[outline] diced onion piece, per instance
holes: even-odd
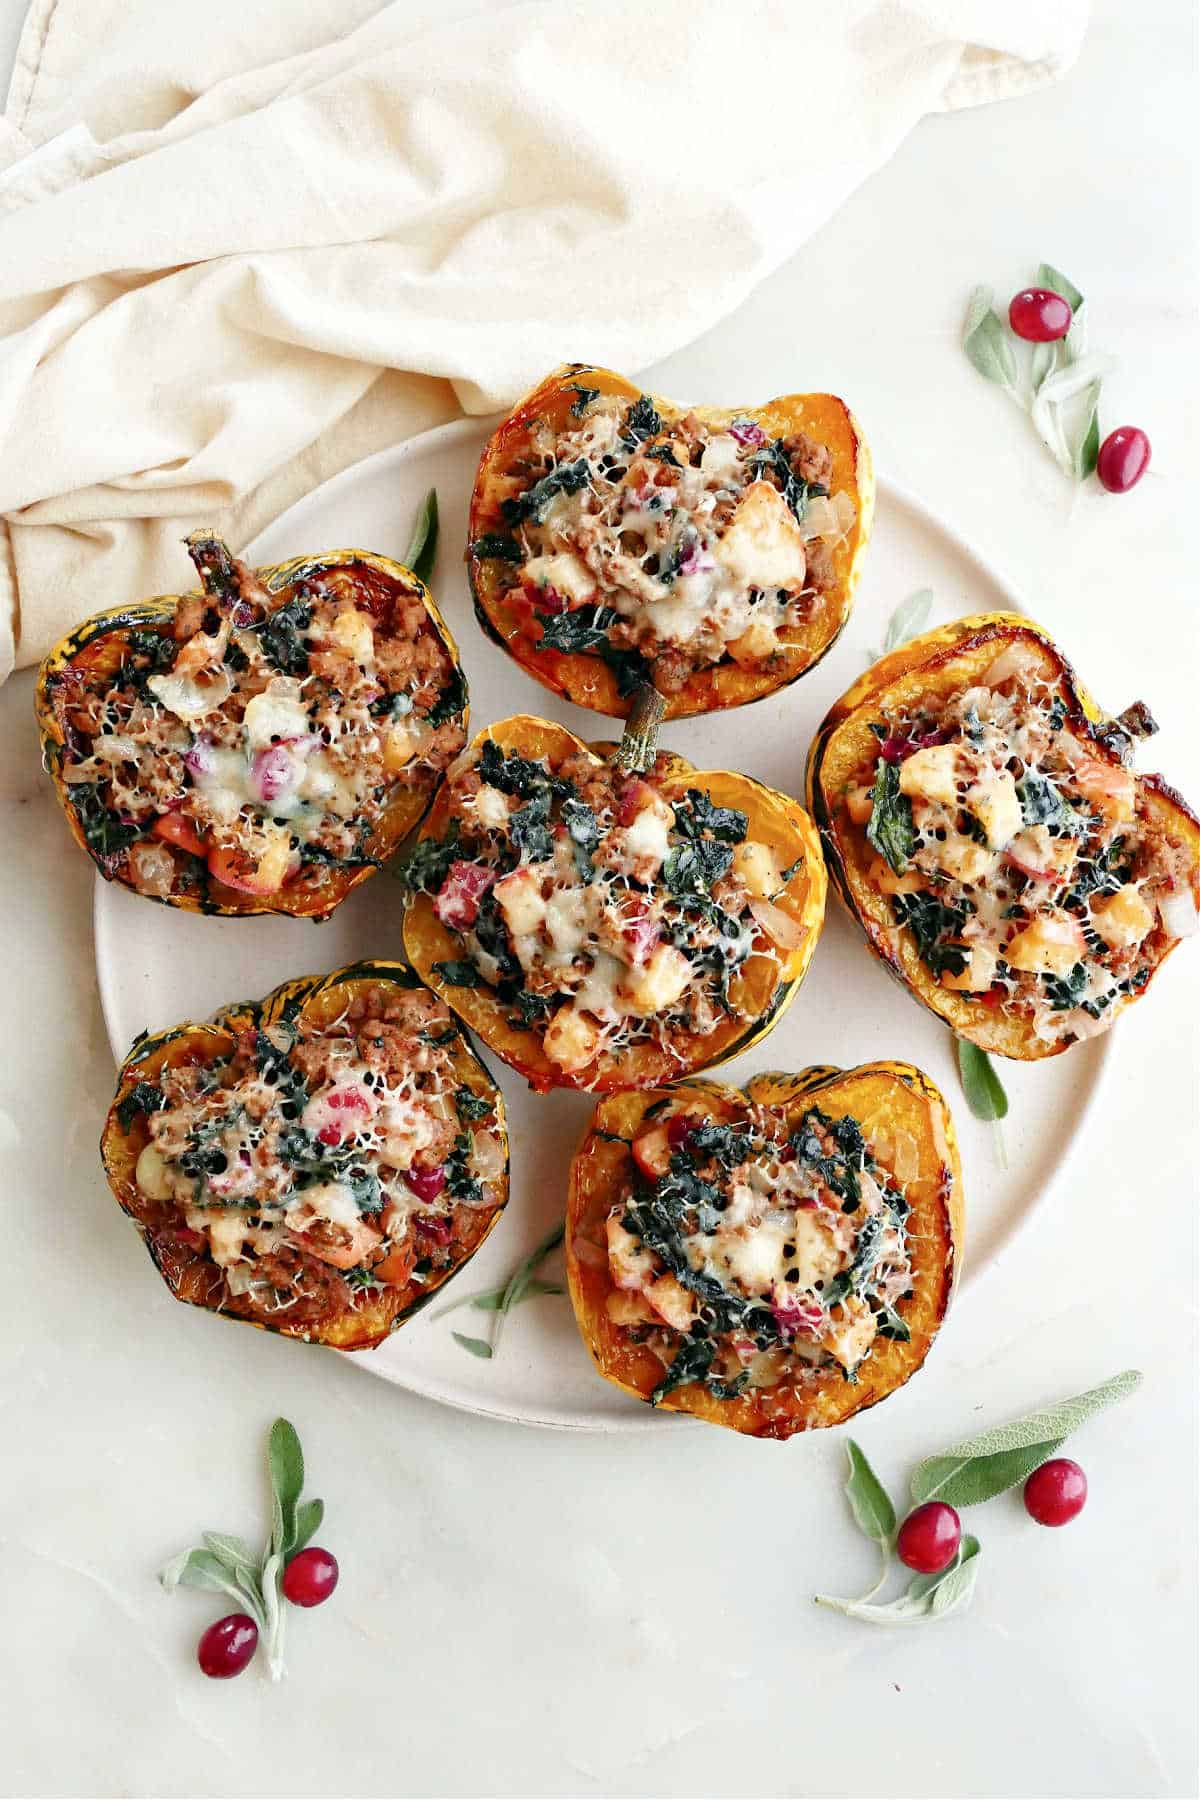
[[[781,948],[788,951],[796,949],[804,942],[807,935],[807,928],[796,921],[793,916],[782,908],[768,901],[754,899],[749,902],[749,911],[763,931]]]
[[[1014,675],[1034,671],[1036,667],[1036,661],[1028,646],[1022,642],[1009,644],[988,667],[980,678],[980,685],[995,688]]]
[[[857,509],[850,495],[842,490],[829,496],[813,496],[809,498],[801,526],[802,537],[806,540],[820,538],[832,546],[842,541],[853,528],[857,518]]]
[[[1159,901],[1159,910],[1164,928],[1173,938],[1181,938],[1195,934],[1200,927],[1200,917],[1194,897],[1189,890],[1184,889],[1179,892],[1163,896]]]
[[[499,1140],[493,1132],[476,1130],[472,1135],[472,1152],[470,1160],[471,1173],[483,1181],[491,1181],[502,1175],[505,1165],[504,1153]]]

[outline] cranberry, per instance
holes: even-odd
[[[1062,1526],[1074,1519],[1084,1507],[1088,1489],[1087,1478],[1082,1468],[1071,1459],[1055,1458],[1043,1464],[1028,1477],[1023,1492],[1024,1504],[1029,1515],[1039,1524],[1050,1527]]]
[[[404,1179],[412,1191],[422,1200],[429,1201],[437,1197],[444,1187],[446,1178],[444,1167],[422,1168],[415,1166],[404,1172]]]
[[[331,1596],[338,1584],[339,1572],[336,1558],[325,1549],[313,1546],[300,1551],[289,1561],[282,1579],[282,1589],[285,1596],[292,1604],[307,1608],[321,1604]]]
[[[258,1641],[258,1629],[253,1619],[241,1612],[222,1617],[206,1630],[199,1641],[197,1659],[204,1676],[221,1679],[231,1678],[242,1672],[254,1655]]]
[[[918,1572],[928,1574],[937,1573],[946,1568],[957,1553],[961,1538],[961,1525],[958,1513],[947,1504],[937,1501],[929,1501],[915,1508],[904,1521],[899,1530],[896,1547],[898,1557],[906,1566]]]
[[[1040,288],[1028,288],[1016,294],[1010,302],[1009,321],[1012,330],[1019,338],[1034,342],[1049,342],[1065,337],[1070,328],[1073,316],[1071,306],[1065,298],[1052,290]]]
[[[1126,426],[1116,429],[1107,436],[1099,449],[1096,468],[1098,478],[1105,489],[1113,493],[1126,493],[1140,480],[1150,465],[1151,447],[1147,434],[1139,428]]]
[[[668,1121],[667,1128],[668,1141],[672,1152],[681,1149],[691,1136],[698,1121],[686,1114],[676,1114]]]

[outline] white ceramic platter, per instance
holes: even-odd
[[[956,1305],[970,1306],[970,1287],[1047,1195],[1085,1121],[1107,1054],[1107,1036],[1042,1064],[1001,1066],[1011,1103],[1001,1161],[992,1127],[974,1121],[962,1100],[950,1033],[886,975],[832,895],[825,929],[802,993],[770,1037],[720,1073],[738,1084],[759,1070],[899,1057],[922,1066],[947,1094],[958,1125],[966,1174],[968,1226],[964,1285]],[[454,1287],[380,1349],[354,1359],[364,1371],[451,1405],[513,1421],[569,1429],[671,1429],[679,1426],[619,1394],[596,1375],[577,1336],[566,1299],[538,1298],[509,1315],[498,1356],[487,1362],[461,1349],[451,1333],[486,1334],[491,1315],[467,1308],[445,1317],[449,1300],[499,1283],[561,1214],[567,1165],[591,1107],[584,1094],[532,1095],[514,1072],[498,1068],[511,1123],[513,1196],[499,1227]],[[261,996],[285,978],[330,970],[361,957],[401,957],[400,889],[385,873],[365,883],[325,925],[282,919],[209,919],[157,906],[97,879],[94,936],[104,1015],[114,1053],[121,1058],[137,1032],[208,1014],[227,1001]],[[351,544],[402,559],[417,506],[430,485],[438,491],[443,530],[432,586],[457,639],[470,683],[472,728],[520,711],[548,714],[588,739],[613,735],[612,723],[554,699],[484,637],[473,615],[463,559],[467,503],[487,424],[463,420],[352,466],[295,506],[248,547],[257,563]],[[934,590],[933,622],[1020,602],[1003,581],[921,505],[884,482],[858,603],[842,639],[818,669],[783,692],[748,708],[671,725],[665,740],[699,766],[737,768],[791,794],[801,794],[806,748],[829,705],[872,658],[893,607],[918,587]],[[181,549],[180,588],[189,575]]]

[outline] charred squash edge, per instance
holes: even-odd
[[[637,1046],[620,1056],[618,1070],[608,1075],[589,1074],[589,1067],[572,1074],[554,1068],[542,1049],[542,1033],[508,1024],[506,1007],[485,988],[471,989],[449,986],[435,970],[435,962],[455,959],[459,940],[436,920],[431,895],[417,894],[409,904],[404,923],[404,948],[423,981],[452,1007],[488,1048],[521,1073],[537,1092],[562,1087],[604,1093],[658,1086],[728,1061],[765,1037],[792,1001],[806,973],[823,924],[827,880],[815,825],[797,802],[746,776],[724,771],[698,771],[682,757],[671,754],[664,788],[700,786],[720,805],[739,807],[750,815],[750,836],[761,835],[765,824],[772,843],[787,833],[792,851],[783,868],[803,856],[803,863],[776,900],[806,931],[804,942],[788,955],[771,993],[756,1016],[744,1024],[731,1023],[696,1044],[714,1048],[689,1070],[656,1050],[653,1064],[632,1081],[628,1073],[651,1053]],[[474,738],[472,748],[489,738],[504,748],[536,759],[556,745],[563,756],[583,749],[602,761],[611,744],[586,744],[563,726],[531,715],[517,715],[489,726]],[[422,829],[421,838],[442,836],[447,808],[443,784]],[[735,1000],[748,970],[757,962],[770,969],[769,959],[752,956],[730,986]]]
[[[621,1328],[610,1324],[603,1306],[612,1286],[607,1265],[596,1268],[580,1259],[576,1240],[581,1224],[607,1210],[628,1168],[630,1153],[601,1132],[631,1142],[644,1118],[656,1109],[695,1098],[710,1117],[728,1117],[750,1101],[799,1116],[813,1100],[837,1116],[839,1093],[856,1097],[844,1110],[862,1119],[864,1083],[867,1097],[895,1086],[925,1103],[925,1129],[921,1138],[922,1162],[930,1167],[919,1179],[934,1186],[913,1204],[916,1253],[928,1257],[933,1209],[938,1246],[923,1273],[934,1289],[927,1299],[918,1291],[902,1313],[913,1334],[910,1342],[880,1341],[850,1383],[836,1369],[821,1377],[813,1403],[776,1417],[756,1394],[721,1400],[699,1383],[679,1387],[660,1402],[661,1409],[683,1412],[747,1435],[781,1440],[802,1431],[841,1424],[901,1388],[922,1365],[943,1322],[958,1276],[966,1222],[961,1165],[952,1118],[943,1096],[928,1076],[910,1064],[883,1060],[844,1070],[821,1064],[793,1074],[774,1071],[755,1076],[743,1090],[712,1081],[688,1081],[671,1090],[615,1095],[599,1103],[572,1162],[567,1208],[566,1251],[569,1289],[581,1335],[602,1377],[645,1404],[663,1371],[652,1352],[624,1343]],[[908,1105],[897,1093],[885,1104],[884,1127],[890,1116],[885,1109]]]
[[[834,646],[850,616],[873,520],[875,487],[871,456],[855,417],[837,396],[794,394],[773,399],[758,407],[692,408],[708,424],[724,425],[736,418],[752,418],[773,436],[808,428],[834,454],[834,488],[851,492],[859,514],[849,538],[834,553],[837,582],[815,607],[823,628],[814,634],[811,624],[781,633],[783,641],[812,647],[808,660],[781,656],[778,671],[750,674],[729,659],[693,674],[680,692],[664,697],[668,720],[720,711],[747,704],[784,689],[816,666]],[[537,650],[521,632],[499,595],[495,560],[477,556],[471,547],[487,532],[501,529],[485,502],[488,480],[532,419],[541,414],[560,424],[576,395],[573,384],[584,376],[604,394],[636,400],[643,390],[613,371],[584,363],[562,364],[526,395],[503,421],[485,447],[470,504],[467,563],[476,614],[486,634],[545,687],[584,708],[613,717],[628,717],[632,698],[620,694],[614,673],[599,659],[584,654]],[[688,411],[657,395],[648,396],[667,419]]]
[[[43,761],[75,839],[105,879],[138,892],[128,881],[108,874],[87,843],[62,772],[63,739],[52,705],[53,687],[83,652],[107,634],[119,635],[131,629],[161,629],[170,624],[181,601],[205,595],[200,588],[180,594],[159,596],[95,614],[62,638],[42,659],[35,694],[35,713],[41,738]],[[253,896],[224,886],[206,874],[201,896],[140,896],[183,910],[224,917],[276,914],[321,920],[329,917],[353,889],[377,871],[371,863],[337,872],[332,900],[327,887],[319,896],[297,889],[289,906],[286,885],[277,895]],[[455,640],[427,585],[408,568],[390,558],[357,549],[341,549],[258,567],[254,572],[271,593],[324,570],[358,563],[372,568],[420,600],[467,692],[466,677]],[[433,778],[412,789],[400,789],[364,847],[365,854],[386,860],[418,825],[432,801],[438,782]],[[466,696],[461,711],[451,715],[467,730],[470,707]]]
[[[262,1330],[347,1351],[373,1348],[430,1302],[478,1251],[498,1222],[509,1198],[508,1139],[503,1096],[472,1047],[468,1035],[456,1024],[455,1072],[459,1082],[492,1105],[506,1163],[498,1201],[470,1253],[429,1287],[390,1290],[365,1298],[354,1314],[309,1329],[245,1318],[180,1290],[189,1274],[212,1266],[206,1254],[184,1253],[155,1239],[139,1214],[134,1171],[138,1155],[148,1140],[145,1112],[136,1113],[127,1132],[118,1120],[118,1108],[139,1080],[152,1079],[163,1066],[180,1063],[193,1052],[217,1056],[231,1049],[236,1031],[277,1021],[298,1000],[301,1014],[316,1000],[344,987],[350,999],[357,987],[391,983],[410,991],[424,985],[403,963],[367,959],[328,974],[290,979],[259,1001],[236,1002],[219,1010],[208,1022],[185,1022],[135,1042],[119,1071],[117,1092],[101,1135],[101,1154],[109,1184],[123,1211],[133,1219],[160,1274],[176,1298]]]
[[[1117,728],[1084,687],[1047,630],[1029,618],[1008,611],[965,616],[910,640],[859,677],[828,712],[810,747],[806,776],[806,801],[820,831],[831,881],[876,955],[892,975],[957,1034],[983,1049],[1016,1060],[1037,1060],[1064,1052],[1070,1043],[1044,1043],[1022,1021],[1001,1017],[970,996],[946,989],[928,972],[903,931],[898,951],[889,940],[895,928],[885,899],[869,881],[861,831],[849,831],[837,802],[858,758],[840,754],[839,734],[862,723],[888,704],[889,690],[912,672],[928,673],[932,686],[942,674],[947,695],[957,690],[954,665],[963,654],[989,644],[997,655],[1005,646],[1026,637],[1051,656],[1069,724],[1079,736],[1087,736],[1097,757],[1117,767],[1124,761],[1114,743]],[[1137,774],[1138,785],[1156,811],[1180,831],[1200,865],[1200,820],[1178,793],[1156,774]],[[1112,1020],[1140,996],[1123,996],[1111,1009]]]

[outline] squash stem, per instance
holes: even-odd
[[[652,765],[657,752],[657,737],[666,709],[662,696],[650,685],[643,683],[635,690],[629,715],[621,741],[613,755],[614,765],[633,773],[642,773]]]
[[[185,540],[186,548],[200,578],[204,591],[211,599],[226,605],[233,605],[239,597],[239,584],[232,554],[224,541],[207,531],[198,531],[188,535]]]

